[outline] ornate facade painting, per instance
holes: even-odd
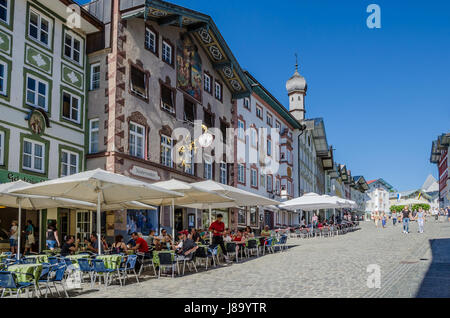
[[[202,64],[200,56],[199,57],[197,46],[195,45],[190,37],[185,35],[181,37],[181,39],[177,41],[177,87],[183,90],[198,101],[202,102]]]

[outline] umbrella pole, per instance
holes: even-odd
[[[42,210],[39,210],[39,253],[41,253],[42,245],[42,235],[43,231],[42,226]]]
[[[159,205],[158,218],[158,235],[161,235],[161,222],[162,208],[164,207],[160,206]]]
[[[172,238],[174,241],[175,237],[175,212],[174,203],[174,199],[172,199]]]
[[[21,200],[19,197],[18,202],[18,210],[19,208],[18,214],[19,212],[18,221],[18,231],[17,229],[18,234],[17,251],[17,260],[21,259],[20,258],[20,254],[21,238],[21,223],[22,211],[21,204]]]
[[[101,215],[100,206],[101,194],[99,190],[97,193],[97,226],[98,244],[98,252],[100,256],[101,254],[101,243],[102,245],[101,238]]]
[[[209,227],[211,226],[212,220],[212,208],[210,203],[209,205]],[[210,244],[212,244],[212,234],[210,231],[209,234]]]

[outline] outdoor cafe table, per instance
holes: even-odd
[[[31,277],[27,275],[20,275],[20,273],[26,274],[30,274],[34,275],[36,285],[38,281],[43,268],[43,264],[20,264],[18,265],[13,265],[9,266],[7,270],[11,272],[15,272],[16,273],[17,281],[20,282],[31,282]]]
[[[71,260],[73,264],[78,264],[78,260],[81,259],[89,259],[90,257],[90,255],[88,254],[77,254],[73,255],[69,255],[65,257]]]
[[[101,260],[103,260],[104,263],[106,268],[109,269],[117,270],[120,267],[123,257],[122,255],[103,255],[99,256],[96,256],[96,259]]]
[[[38,255],[25,255],[25,258],[32,258],[36,259],[36,262],[37,264],[48,263],[48,259],[49,255],[43,254],[45,255],[40,254]]]

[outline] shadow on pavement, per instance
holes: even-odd
[[[416,298],[450,298],[450,238],[446,239],[438,239],[430,240],[430,244],[432,252],[432,262],[422,282],[416,295]]]

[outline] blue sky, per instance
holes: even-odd
[[[326,0],[244,0],[213,1],[209,0],[172,0],[173,3],[211,15],[241,66],[249,71],[284,104],[289,105],[284,83],[294,73],[295,53],[299,54],[301,73],[306,78],[309,88],[306,100],[307,118],[324,117],[328,141],[335,149],[335,161],[346,164],[354,175],[363,175],[369,180],[381,177],[400,190],[408,190],[420,187],[430,173],[437,177],[437,167],[429,163],[431,143],[439,135],[450,130],[450,1],[440,0],[419,1],[415,0],[348,0],[344,1]],[[369,30],[366,25],[366,7],[373,2],[381,6],[382,29]]]

